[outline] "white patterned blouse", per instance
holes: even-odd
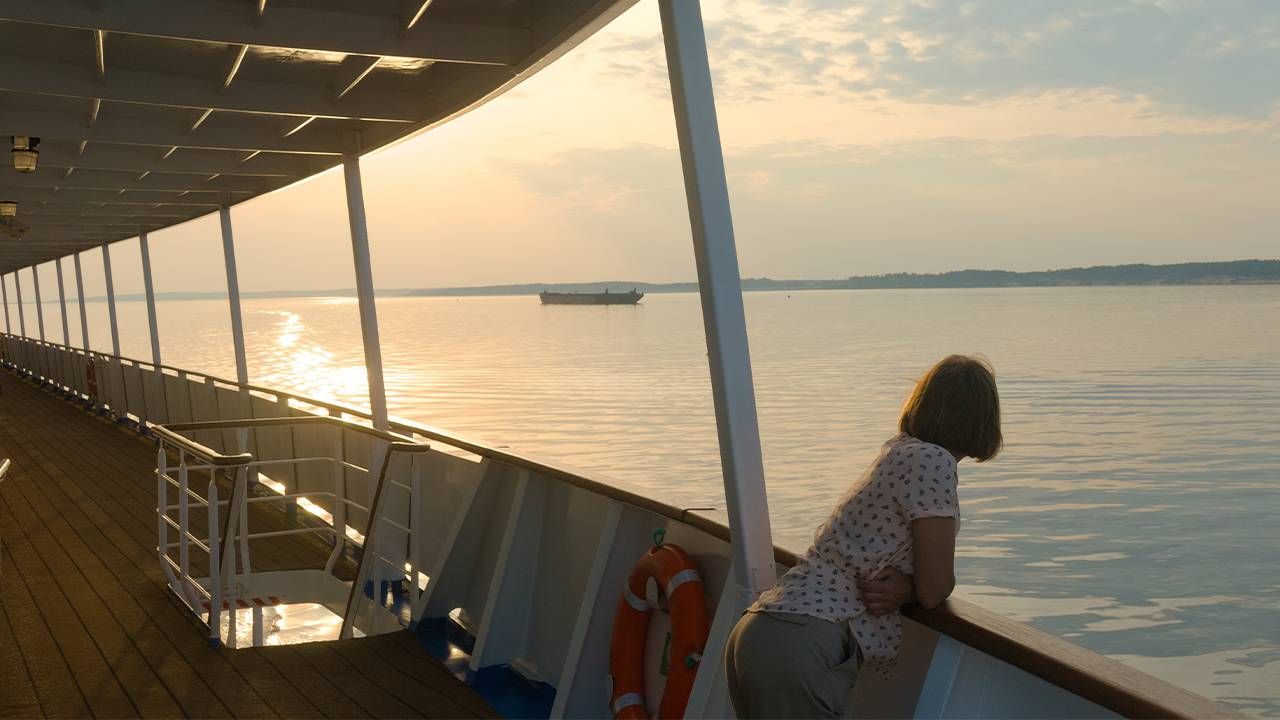
[[[847,621],[868,667],[884,671],[893,665],[901,647],[901,620],[898,612],[876,617],[866,611],[856,586],[856,578],[872,578],[891,565],[910,575],[913,571],[910,521],[924,517],[960,517],[957,490],[957,466],[954,456],[946,449],[902,433],[885,442],[877,459],[843,497],[827,521],[818,528],[812,546],[773,588],[763,593],[748,611],[802,614],[834,621]]]

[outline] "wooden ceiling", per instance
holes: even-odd
[[[342,152],[364,153],[431,128],[507,90],[564,53],[636,2],[631,0],[5,0],[0,5],[0,137],[7,149],[10,135],[40,137],[39,167],[35,173],[17,173],[5,158],[0,170],[0,199],[18,202],[17,217],[0,219],[0,272],[6,272],[186,221],[285,186],[339,164]]]

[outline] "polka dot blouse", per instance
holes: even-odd
[[[902,433],[885,443],[877,459],[840,501],[829,518],[816,532],[813,545],[779,581],[777,585],[762,594],[749,610],[802,614],[835,621],[847,621],[869,667],[887,670],[897,657],[901,644],[901,621],[899,613],[872,617],[862,603],[855,579],[873,577],[891,565],[910,575],[913,571],[910,521],[924,517],[959,517],[956,461],[948,450]]]

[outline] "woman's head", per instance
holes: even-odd
[[[958,457],[972,457],[981,462],[993,458],[1003,446],[998,393],[992,368],[986,360],[962,355],[950,355],[940,361],[921,377],[902,409],[899,430],[920,440],[944,447]]]

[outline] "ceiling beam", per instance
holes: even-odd
[[[14,181],[4,180],[3,184],[34,188],[64,188],[112,190],[127,192],[137,190],[162,191],[176,193],[187,191],[219,191],[252,194],[266,192],[289,183],[286,178],[221,175],[212,180],[197,175],[175,174],[151,174],[139,180],[136,175],[124,172],[79,169],[70,177],[64,177],[60,168],[39,167],[34,173],[26,174]]]
[[[216,126],[202,128],[196,133],[188,133],[188,123],[175,116],[174,122],[169,122],[105,115],[91,127],[86,127],[82,115],[49,111],[29,111],[0,107],[0,135],[25,135],[51,139],[151,146],[208,149],[340,155],[343,148],[341,132],[335,127],[311,127],[296,136],[283,137],[284,128],[281,123],[254,116],[243,116],[235,122],[220,121]],[[364,135],[376,135],[376,128],[371,132],[365,130]]]
[[[410,93],[359,88],[336,101],[329,86],[242,79],[224,91],[211,86],[208,78],[190,75],[112,67],[105,79],[96,81],[86,76],[82,65],[9,55],[0,55],[0,89],[13,92],[104,100],[179,108],[208,109],[282,115],[311,116],[393,122],[416,122],[430,113],[432,102],[429,93]]]
[[[340,64],[334,88],[334,94],[333,98],[335,102],[340,100],[356,87],[378,64],[383,58],[376,56],[366,56],[348,55]]]
[[[401,17],[402,25],[400,29],[402,35],[406,34],[416,26],[434,0],[402,0],[401,4],[402,8]]]
[[[105,64],[105,32],[102,30],[94,30],[92,33],[94,41],[95,57],[98,79],[101,83],[105,78],[106,67]]]
[[[139,207],[117,209],[113,210],[92,205],[64,205],[58,209],[43,205],[22,208],[22,216],[35,223],[53,222],[67,218],[80,218],[86,221],[97,220],[108,222],[150,222],[154,221],[171,222],[179,222],[209,211],[208,208],[192,208],[186,213],[175,213],[172,209]]]
[[[211,174],[298,178],[308,175],[320,168],[334,164],[333,159],[326,163],[313,156],[285,154],[259,154],[250,160],[242,160],[242,154],[235,151],[220,151],[216,157],[211,151],[179,153],[163,158],[163,151],[158,147],[99,143],[86,146],[85,152],[79,152],[76,144],[67,141],[41,142],[40,151],[40,165],[50,167],[75,167],[79,170],[98,170],[193,174],[207,176]]]
[[[162,191],[136,190],[121,194],[117,190],[85,189],[64,187],[59,189],[31,187],[22,182],[12,183],[0,180],[0,192],[5,198],[19,202],[19,210],[21,214],[23,203],[34,205],[38,203],[60,204],[64,203],[81,204],[104,207],[109,206],[172,207],[183,213],[182,208],[217,208],[222,202],[223,192],[214,190],[192,191],[184,194]]]
[[[130,0],[111,3],[109,8],[94,9],[82,0],[6,0],[0,7],[0,19],[186,40],[368,55],[401,57],[455,63],[512,65],[520,61],[534,49],[531,34],[527,29],[487,25],[448,23],[418,23],[411,33],[402,32],[406,22],[403,17],[282,5],[276,5],[257,22],[247,22],[243,0],[185,0],[178,5],[169,0]]]
[[[92,242],[111,241],[136,235],[137,231],[132,229],[120,230],[108,230],[86,231],[82,230],[38,232],[34,229],[23,236],[22,243],[38,243],[46,245],[71,244],[78,242]]]
[[[167,225],[161,221],[117,222],[78,222],[69,221],[56,223],[44,222],[31,222],[31,232],[52,237],[60,237],[73,238],[80,235],[124,232],[155,231]]]
[[[249,45],[241,45],[237,48],[232,49],[228,65],[228,69],[223,80],[222,87],[224,91],[229,88],[240,68],[247,53]]]

